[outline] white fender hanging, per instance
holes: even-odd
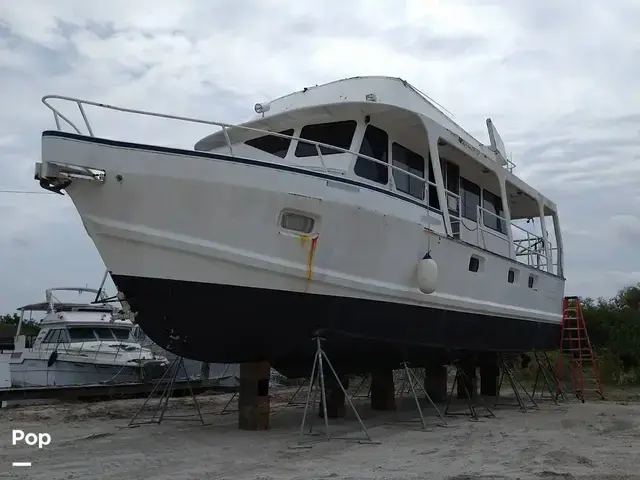
[[[438,278],[438,266],[434,259],[431,257],[428,251],[423,258],[419,262],[417,268],[417,280],[420,291],[426,294],[432,294],[436,289]]]

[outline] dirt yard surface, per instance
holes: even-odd
[[[640,479],[640,404],[628,401],[553,404],[547,401],[539,404],[539,409],[524,413],[510,406],[495,408],[496,418],[482,418],[476,423],[465,416],[447,417],[447,427],[439,427],[432,409],[426,412],[428,429],[422,431],[412,399],[399,400],[397,413],[371,412],[366,399],[358,400],[357,405],[372,438],[377,444],[361,444],[337,439],[313,444],[313,448],[290,448],[298,445],[302,406],[285,406],[288,399],[283,392],[272,397],[271,431],[265,432],[247,432],[236,429],[237,413],[219,414],[230,395],[199,397],[207,426],[191,421],[167,418],[161,423],[128,428],[128,423],[144,400],[125,400],[86,404],[67,404],[0,409],[0,423],[3,427],[0,442],[0,478],[56,480],[63,479],[224,479],[232,480],[375,479]],[[11,444],[11,429],[51,434],[51,444],[43,448]],[[346,420],[330,422],[334,435],[363,438],[353,414],[348,411]],[[187,415],[194,412],[192,399],[172,399],[167,415]],[[12,462],[32,461],[32,467],[12,467]],[[323,422],[314,414],[314,429],[320,430]],[[304,435],[304,442],[315,438]]]

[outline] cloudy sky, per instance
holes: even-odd
[[[455,120],[479,139],[488,144],[484,120],[491,115],[518,167],[515,172],[558,203],[564,231],[568,293],[608,297],[621,287],[640,280],[640,92],[640,4],[635,0],[494,0],[208,0],[110,0],[106,2],[74,0],[0,1],[0,190],[41,191],[33,179],[34,162],[40,160],[40,131],[54,127],[53,118],[39,100],[45,94],[68,95],[102,102],[231,122],[244,121],[253,115],[253,104],[312,85],[355,75],[390,75],[408,80],[452,112]],[[19,305],[41,300],[47,286],[97,285],[105,269],[68,196],[0,192],[0,313],[11,312]],[[128,122],[126,117],[107,118],[96,113],[96,134],[190,147],[205,131]]]

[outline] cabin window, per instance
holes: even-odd
[[[480,199],[481,191],[479,186],[472,182],[460,176],[460,192],[462,216],[477,223],[477,208],[480,204]]]
[[[441,167],[443,175],[443,181],[446,191],[456,195],[446,195],[447,202],[447,206],[451,214],[458,215],[459,213],[459,203],[457,195],[459,195],[460,185],[459,165],[445,159],[441,159]]]
[[[532,275],[529,275],[528,282],[528,286],[529,288],[533,288],[535,287],[535,283],[536,277]]]
[[[435,177],[432,162],[428,159],[428,180],[432,183],[428,185],[429,201],[429,206],[434,208],[440,211],[440,206],[437,189],[433,184],[435,184]]]
[[[319,124],[307,125],[303,127],[299,138],[331,145],[347,150],[350,148],[357,124],[353,119],[346,121]],[[299,140],[295,152],[295,157],[303,157],[318,156],[318,151],[316,146]],[[322,155],[327,155],[344,153],[340,151],[321,146],[320,151]]]
[[[81,341],[81,342],[88,341],[96,341],[96,336],[95,336],[91,327],[73,327],[68,329],[69,335],[72,341],[76,342]]]
[[[387,132],[370,124],[366,128],[362,144],[358,152],[386,163],[388,163],[388,144],[389,142]],[[365,158],[358,157],[354,167],[354,173],[359,176],[381,184],[388,184],[388,166],[374,162]]]
[[[514,283],[515,281],[515,270],[513,269],[509,269],[508,274],[508,283]]]
[[[414,152],[399,144],[394,142],[392,145],[392,165],[424,179],[424,157]],[[419,199],[423,201],[425,188],[424,182],[416,178],[411,177],[402,171],[394,168],[393,175],[396,189]]]
[[[115,329],[111,329],[116,339],[122,341],[129,340],[130,338],[130,332],[128,329],[118,328],[113,328]]]
[[[484,225],[491,229],[501,233],[506,234],[506,224],[502,217],[504,216],[504,211],[502,205],[502,201],[500,197],[485,189],[483,189],[483,209],[485,210],[483,213],[483,221]]]
[[[107,328],[103,328],[97,327],[99,328],[93,328],[93,330],[99,340],[110,340],[108,341],[114,340],[114,337],[111,331],[111,329]]]
[[[286,138],[270,135],[266,135],[244,142],[250,146],[256,148],[281,158],[285,157],[288,151],[291,142],[291,138]],[[295,130],[290,129],[279,132],[279,134],[291,136]]]
[[[50,330],[43,341],[43,343],[51,343],[56,344],[60,343],[60,336],[61,330],[59,329]]]
[[[458,165],[448,160],[444,160],[445,169],[443,169],[444,175],[444,182],[446,190],[459,195],[459,186],[460,178],[459,169]]]

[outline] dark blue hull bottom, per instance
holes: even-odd
[[[560,340],[560,325],[547,323],[448,311],[395,303],[185,281],[112,275],[114,282],[137,314],[136,321],[147,335],[160,346],[175,354],[196,360],[217,363],[233,363],[268,361],[283,374],[292,378],[309,374],[315,350],[314,335],[317,331],[325,340],[324,347],[335,368],[344,374],[370,371],[379,368],[395,368],[405,359],[415,367],[435,362],[446,362],[465,355],[498,352],[521,352],[556,349]]]

